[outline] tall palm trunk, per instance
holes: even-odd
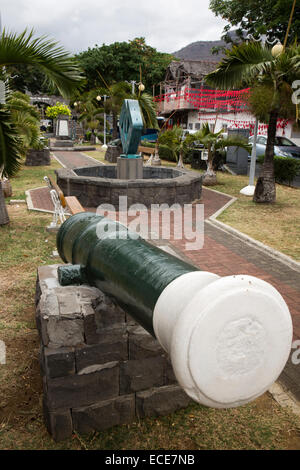
[[[273,110],[270,114],[268,133],[268,137],[267,142],[265,155],[264,162],[261,174],[257,181],[253,199],[254,202],[263,203],[274,203],[276,200],[276,189],[274,173],[274,149],[277,126],[278,110]]]
[[[217,176],[213,168],[213,160],[214,154],[212,150],[211,144],[209,144],[208,147],[207,171],[204,173],[203,180],[203,185],[205,186],[216,185],[217,183]]]
[[[0,181],[0,226],[3,225],[5,225],[9,223],[9,218],[5,202],[2,185],[1,180]]]

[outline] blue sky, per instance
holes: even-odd
[[[32,0],[3,0],[0,7],[3,26],[10,30],[21,32],[27,27],[34,28],[37,35],[45,34],[60,41],[67,50],[74,52],[86,49],[95,45],[109,44],[115,41],[125,41],[141,36],[145,37],[148,44],[163,52],[173,52],[192,42],[200,40],[214,40],[219,38],[226,23],[212,13],[209,9],[209,0],[138,0]]]

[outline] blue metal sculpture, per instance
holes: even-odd
[[[121,139],[124,153],[120,156],[123,158],[138,158],[141,156],[137,154],[138,147],[140,142],[143,129],[143,121],[138,101],[136,100],[126,99],[123,104],[120,116],[119,122]]]

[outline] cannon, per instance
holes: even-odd
[[[201,271],[194,266],[164,251],[143,239],[137,233],[129,231],[126,226],[93,213],[84,212],[74,215],[64,222],[57,235],[57,247],[62,260],[67,264],[57,268],[60,285],[81,284],[88,283],[112,298],[157,340],[170,357],[175,375],[180,385],[193,400],[206,406],[217,408],[237,407],[255,399],[269,389],[282,372],[290,354],[292,339],[292,322],[288,307],[279,292],[267,282],[247,274],[222,277],[212,273]]]

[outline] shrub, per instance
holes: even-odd
[[[98,138],[101,142],[104,142],[104,133],[98,133],[96,134]],[[112,138],[111,134],[106,134],[106,141],[107,143],[111,141],[112,139]]]
[[[140,145],[145,147],[154,148],[155,148],[156,144],[145,139],[146,140],[141,140]]]
[[[276,182],[281,183],[287,183],[290,185],[294,179],[300,172],[300,161],[292,157],[288,157],[274,156],[274,170],[275,178]],[[264,156],[258,156],[258,162],[263,164],[264,160]]]
[[[163,144],[160,144],[159,147],[159,157],[164,160],[172,161],[176,162],[177,161],[175,156],[174,154],[168,146]]]
[[[60,115],[66,115],[71,116],[71,111],[69,107],[63,103],[57,102],[55,106],[49,107],[46,110],[46,116],[51,119],[55,119]]]

